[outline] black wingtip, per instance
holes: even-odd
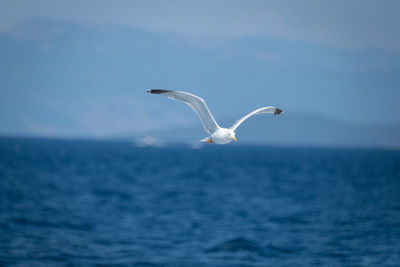
[[[161,94],[170,92],[174,92],[170,90],[156,89],[151,89],[147,90],[148,93],[157,94]]]
[[[282,109],[276,108],[275,107],[274,115],[277,115],[282,113],[284,111]]]

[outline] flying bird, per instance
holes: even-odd
[[[282,109],[277,108],[272,106],[264,107],[260,108],[249,113],[238,120],[229,128],[224,128],[219,126],[212,115],[205,101],[201,98],[195,95],[186,92],[158,89],[151,89],[146,92],[153,94],[160,94],[172,99],[178,100],[183,102],[190,106],[197,114],[199,117],[205,130],[209,136],[201,140],[201,142],[213,143],[220,144],[226,144],[237,140],[235,135],[235,131],[240,124],[252,115],[264,113],[270,113],[274,115],[282,113]]]

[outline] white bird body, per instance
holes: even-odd
[[[209,138],[203,139],[206,142],[214,143],[219,144],[225,144],[229,143],[234,140],[235,142],[236,140],[236,139],[234,131],[230,130],[231,129],[219,127]]]
[[[251,116],[257,114],[266,113],[270,113],[274,115],[280,114],[282,110],[278,108],[270,106],[261,108],[249,113],[238,120],[229,128],[225,128],[221,127],[217,124],[210,111],[207,105],[203,99],[195,95],[186,92],[166,90],[160,89],[151,89],[146,92],[154,94],[161,94],[173,99],[181,101],[187,104],[196,112],[200,119],[206,132],[210,135],[201,141],[203,142],[221,144],[226,144],[237,140],[235,135],[235,131],[238,126],[245,120]]]

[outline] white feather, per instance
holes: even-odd
[[[269,106],[271,107],[264,107],[253,111],[246,115],[242,117],[233,124],[230,128],[230,130],[235,131],[236,129],[240,124],[251,116],[253,115],[265,113],[270,113],[276,115],[274,114],[279,114],[283,111],[275,107]]]

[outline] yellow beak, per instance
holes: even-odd
[[[233,141],[237,142],[235,141],[237,141],[236,137],[232,137]]]

